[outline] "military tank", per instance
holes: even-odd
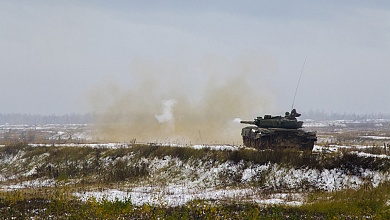
[[[284,117],[278,116],[265,115],[264,117],[258,117],[252,121],[241,121],[241,123],[254,125],[256,126],[249,126],[242,129],[243,144],[247,147],[255,148],[260,150],[269,149],[276,149],[293,148],[303,150],[312,150],[314,146],[315,141],[317,141],[316,132],[304,131],[302,128],[303,122],[297,120],[297,117],[302,116],[294,109],[290,112],[286,112]]]

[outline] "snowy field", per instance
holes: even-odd
[[[96,187],[76,188],[72,195],[83,201],[93,198],[111,200],[131,200],[132,204],[141,205],[145,203],[164,206],[180,206],[194,200],[205,200],[217,202],[242,201],[252,202],[264,205],[275,204],[283,204],[297,206],[304,204],[310,191],[315,190],[331,192],[346,189],[356,189],[368,185],[375,187],[382,183],[390,181],[390,173],[386,171],[359,168],[353,173],[346,172],[342,167],[330,169],[318,169],[306,167],[293,168],[274,163],[257,164],[244,162],[234,163],[230,161],[207,161],[199,159],[182,160],[171,156],[160,158],[143,157],[141,162],[146,165],[150,175],[135,182],[124,182]],[[370,128],[358,126],[353,141],[357,140],[356,144],[340,142],[340,135],[351,134],[351,124],[358,124],[348,121],[334,121],[332,122],[307,122],[306,127],[311,129],[318,130],[319,142],[314,148],[312,153],[317,155],[344,154],[346,149],[352,154],[362,158],[371,158],[390,159],[388,152],[388,143],[390,136],[383,121],[372,121]],[[31,163],[26,165],[25,151],[21,150],[11,154],[0,153],[0,191],[13,191],[23,189],[54,188],[60,186],[71,186],[80,184],[81,179],[69,179],[65,181],[57,178],[37,177],[37,167],[41,166],[50,155],[44,152],[31,158]],[[0,129],[3,139],[8,135],[24,135],[31,130],[38,131],[45,135],[46,140],[57,140],[48,143],[40,143],[36,142],[28,144],[29,147],[36,148],[44,147],[51,148],[82,147],[93,149],[117,150],[124,149],[131,149],[134,143],[93,143],[90,128],[86,125],[49,125],[37,126],[15,125],[2,125]],[[147,145],[177,147],[198,150],[207,149],[213,151],[230,152],[242,150],[243,146],[208,144],[197,144],[193,145],[173,143],[143,143]],[[108,156],[101,159],[103,167],[112,165],[117,161],[124,160],[131,165],[132,155],[125,155],[114,159]],[[11,175],[10,168],[21,171]],[[93,159],[89,158],[85,163],[93,163]],[[1,144],[0,148],[6,148],[6,144]],[[67,140],[65,144],[58,140]],[[371,148],[379,152],[372,152]]]
[[[354,175],[347,173],[341,168],[319,170],[311,168],[290,168],[271,163],[263,164],[254,164],[234,163],[229,161],[223,162],[207,162],[200,160],[183,161],[177,158],[167,156],[163,158],[144,158],[143,162],[148,165],[150,172],[150,177],[139,182],[128,184],[123,182],[115,187],[106,186],[96,189],[79,190],[72,195],[84,201],[91,198],[113,200],[131,200],[133,204],[141,205],[146,203],[167,206],[179,206],[198,199],[223,202],[236,201],[246,201],[261,204],[276,204],[299,205],[304,203],[307,193],[302,187],[310,186],[312,190],[335,191],[346,189],[357,189],[368,183],[374,187],[382,183],[390,180],[389,172],[370,170],[360,170]],[[0,186],[2,190],[7,191],[22,189],[47,188],[65,185],[75,185],[79,180],[70,180],[66,182],[53,179],[38,178],[30,180],[18,181],[24,177],[33,177],[36,172],[34,168],[23,173],[6,177],[0,176]],[[190,147],[197,149],[206,148],[218,151],[227,151],[238,150],[240,147],[221,145],[195,145]],[[96,145],[72,145],[115,149],[132,147],[121,143],[108,143]],[[2,157],[1,164],[11,164],[18,167],[18,161],[22,160],[23,153],[19,153],[12,157]],[[220,177],[227,174],[239,178],[240,185],[233,186],[227,181],[227,188]],[[344,148],[347,146],[337,146],[325,147],[316,145],[313,152],[323,152],[325,148],[330,152],[336,151],[340,148]],[[360,157],[378,157],[390,159],[388,155],[377,155],[359,152],[354,152]],[[36,157],[37,163],[49,155],[43,154]],[[261,186],[250,186],[261,180]],[[109,158],[102,158],[109,163]],[[164,180],[159,182],[159,178]]]

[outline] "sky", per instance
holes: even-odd
[[[229,108],[242,107],[228,116],[251,117],[268,113],[280,113],[291,109],[300,74],[302,73],[293,107],[304,113],[313,110],[342,113],[390,113],[390,1],[324,1],[179,1],[14,1],[0,0],[0,113],[58,114],[117,111],[131,113],[136,106],[141,108],[134,113],[144,112],[145,108],[156,109],[152,114],[161,119],[165,113],[170,117],[169,112],[188,102],[186,115],[201,107],[204,114],[213,115],[217,112],[208,113],[210,106]],[[240,113],[244,107],[253,111]],[[133,104],[123,107],[127,101]],[[165,103],[171,103],[167,111]]]

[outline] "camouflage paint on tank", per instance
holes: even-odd
[[[252,121],[241,121],[241,123],[256,125],[243,128],[241,134],[243,138],[244,145],[248,147],[252,147],[260,150],[265,149],[272,149],[295,148],[303,150],[312,150],[314,146],[315,141],[317,141],[316,132],[309,132],[302,129],[303,122],[297,120],[297,117],[301,116],[301,114],[297,113],[295,109],[290,112],[286,112],[285,117],[277,116],[265,115],[264,118],[258,117]]]

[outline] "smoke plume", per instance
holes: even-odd
[[[208,144],[212,143],[241,144],[240,132],[243,125],[236,122],[238,117],[250,120],[272,109],[271,102],[272,97],[264,76],[275,73],[275,63],[265,57],[241,57],[235,60],[230,60],[217,56],[209,56],[195,64],[183,61],[177,61],[177,63],[147,61],[138,59],[131,63],[132,68],[131,85],[124,85],[117,82],[105,83],[90,90],[89,98],[92,108],[99,116],[96,121],[97,126],[96,130],[98,139],[109,141],[124,141],[135,140],[145,142],[177,142],[182,144],[191,143],[197,143]]]

